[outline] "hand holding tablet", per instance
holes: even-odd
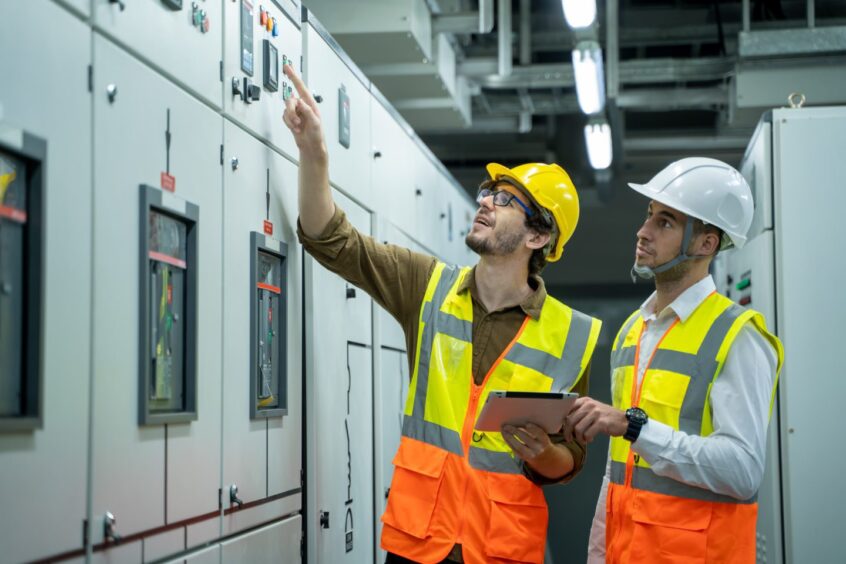
[[[526,392],[512,391],[491,391],[488,396],[475,426],[476,430],[486,432],[500,432],[502,425],[507,424],[518,426],[524,426],[528,423],[534,423],[550,434],[560,432],[564,421],[578,395],[573,393]]]

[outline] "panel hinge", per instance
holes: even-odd
[[[219,77],[221,82],[223,82],[224,78],[224,67],[223,62],[221,59],[219,62]]]
[[[222,496],[222,488],[219,488],[218,493],[218,508],[219,510],[223,509]]]
[[[93,92],[93,65],[89,64],[87,68],[87,76],[88,90],[89,92]]]
[[[220,146],[220,154],[219,156],[220,164],[223,165],[224,159],[224,147],[222,143]]]
[[[82,545],[85,549],[88,546],[89,538],[88,522],[87,519],[83,519],[82,524]]]
[[[301,531],[300,546],[300,556],[301,560],[304,559],[305,553],[305,536],[304,532]]]
[[[300,485],[301,487],[304,486],[304,471],[302,468],[300,471]]]

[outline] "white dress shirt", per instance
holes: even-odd
[[[750,499],[759,488],[764,473],[767,431],[772,391],[776,376],[777,354],[767,339],[753,325],[745,324],[732,344],[721,372],[712,387],[710,398],[712,413],[713,433],[706,437],[686,434],[658,421],[650,419],[630,448],[646,460],[655,474],[742,500]],[[666,331],[677,318],[684,323],[701,303],[716,289],[710,274],[686,290],[674,301],[660,312],[655,312],[656,292],[652,294],[640,308],[641,314],[648,323],[642,335],[636,376],[639,384],[653,352]],[[605,561],[605,537],[606,495],[610,477],[610,452],[592,525],[588,550],[588,564],[597,564]]]

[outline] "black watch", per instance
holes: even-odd
[[[643,426],[648,422],[648,416],[644,411],[638,407],[632,407],[626,410],[625,415],[628,421],[628,426],[623,438],[631,442],[635,442],[637,439]]]

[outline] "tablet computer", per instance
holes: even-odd
[[[506,423],[518,426],[533,423],[541,427],[548,433],[555,433],[561,430],[564,420],[579,394],[573,393],[533,392],[515,391],[491,391],[488,396],[475,426],[475,430],[489,432],[500,432],[502,425]]]

